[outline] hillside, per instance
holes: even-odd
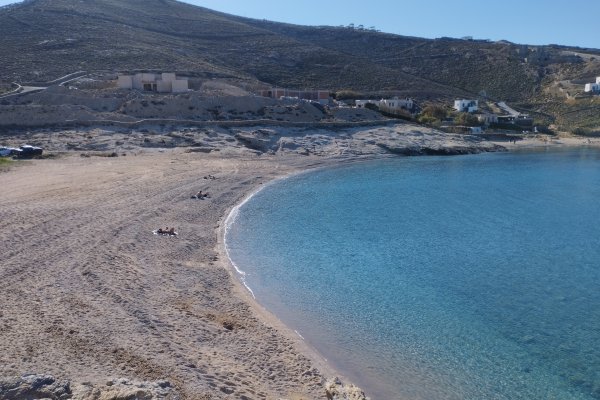
[[[307,27],[238,17],[170,0],[28,0],[20,4],[0,8],[0,33],[2,37],[0,83],[48,81],[79,70],[91,72],[145,70],[176,71],[200,78],[218,78],[295,88],[322,88],[337,91],[350,89],[365,95],[377,96],[390,94],[414,97],[419,100],[447,100],[457,97],[481,95],[518,103],[549,123],[557,122],[557,116],[565,110],[577,116],[577,106],[563,104],[569,96],[547,90],[557,82],[565,80],[590,79],[600,74],[600,50],[551,46],[529,46],[509,43],[442,38],[433,40],[339,27]]]

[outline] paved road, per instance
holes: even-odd
[[[514,117],[521,115],[521,113],[515,110],[510,107],[504,102],[498,102],[497,105],[512,116],[516,116]]]

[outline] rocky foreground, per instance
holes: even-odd
[[[65,130],[36,130],[25,133],[4,134],[2,145],[17,146],[23,143],[33,144],[54,153],[79,152],[83,155],[104,153],[117,155],[153,149],[163,151],[176,148],[184,149],[189,152],[208,153],[230,152],[260,155],[293,155],[316,156],[324,159],[334,157],[349,158],[359,156],[411,155],[453,155],[505,150],[502,146],[484,139],[477,135],[447,133],[434,129],[408,123],[387,121],[369,124],[362,126],[326,126],[322,124],[309,125],[300,127],[259,125],[243,126],[225,126],[185,127],[174,125],[150,125],[137,129],[105,127]]]
[[[150,382],[131,381],[125,378],[108,380],[104,383],[94,384],[87,382],[75,384],[65,380],[58,380],[50,375],[27,374],[22,376],[0,381],[0,398],[7,400],[40,399],[63,400],[129,400],[176,399],[180,397],[176,390],[165,380]],[[344,385],[338,377],[324,381],[323,385],[325,396],[328,400],[368,400],[364,393],[354,385]]]

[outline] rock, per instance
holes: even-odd
[[[5,400],[30,399],[48,399],[57,400],[70,399],[72,396],[70,385],[68,381],[57,381],[52,375],[45,375],[32,374],[28,375],[24,375],[19,378],[15,378],[4,381],[0,381],[0,398]]]
[[[332,379],[328,379],[324,384],[325,393],[328,400],[369,400],[369,399],[362,390],[353,384],[345,385],[343,383],[338,377]]]
[[[166,380],[161,380],[156,382],[158,386],[164,389],[172,387],[170,382]]]
[[[0,399],[7,400],[41,399],[60,400],[128,400],[132,399],[141,400],[168,399],[179,397],[169,381],[161,380],[154,382],[140,382],[122,378],[104,382],[96,386],[88,382],[71,385],[68,380],[58,380],[51,375],[35,374],[22,375],[24,376],[4,380],[0,378]]]
[[[250,134],[246,133],[237,133],[234,137],[242,144],[246,147],[253,150],[257,150],[263,152],[267,151],[270,148],[271,140],[262,138],[263,135],[254,133]],[[262,137],[256,137],[260,135]]]

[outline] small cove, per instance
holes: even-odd
[[[600,399],[600,351],[595,346],[600,340],[600,226],[600,153],[586,148],[544,152],[489,154],[473,156],[406,158],[365,163],[307,173],[271,184],[240,207],[239,213],[226,238],[231,258],[245,274],[245,282],[261,302],[315,347],[331,362],[375,398],[514,399],[561,398]]]

